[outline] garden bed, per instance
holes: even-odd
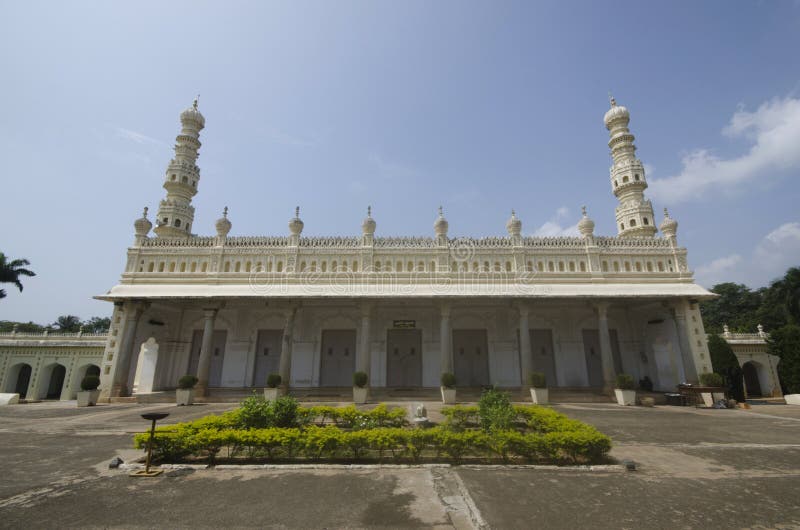
[[[456,406],[441,409],[446,419],[442,424],[425,427],[408,425],[404,408],[390,408],[383,403],[370,410],[359,410],[355,406],[341,407],[322,406],[302,407],[290,396],[269,402],[258,396],[247,398],[238,409],[219,415],[209,416],[190,422],[161,427],[156,430],[153,448],[154,461],[164,463],[248,464],[351,463],[387,463],[410,464],[432,463],[471,464],[607,464],[611,440],[592,426],[569,418],[549,408],[534,405],[512,406],[504,394],[491,390],[484,393],[478,407]],[[146,448],[148,433],[135,435],[136,448]]]

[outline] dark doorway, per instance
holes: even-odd
[[[253,386],[265,386],[268,375],[272,373],[278,373],[280,366],[280,359],[283,334],[283,330],[279,329],[271,330],[259,330],[257,340],[256,351],[255,353],[256,357]],[[282,383],[288,384],[290,382],[286,381]]]
[[[762,397],[762,392],[758,375],[758,370],[753,362],[746,362],[742,367],[743,375],[746,389],[747,397]]]
[[[486,330],[476,329],[453,330],[453,351],[456,382],[457,386],[476,387],[489,385],[488,341]]]
[[[353,383],[353,374],[355,370],[355,358],[356,330],[323,330],[320,367],[320,386],[335,387],[350,387]]]
[[[225,348],[227,337],[227,330],[216,330],[213,332],[211,358],[209,365],[209,387],[219,387],[221,383],[222,369],[224,362]],[[188,374],[196,375],[202,346],[203,330],[194,330],[191,350],[191,354]]]
[[[52,368],[46,396],[46,399],[51,399],[56,400],[60,399],[66,373],[66,369],[63,365],[57,364]]]
[[[530,340],[532,360],[531,370],[544,373],[546,378],[547,386],[552,387],[556,387],[556,372],[554,354],[552,329],[530,329]],[[527,374],[523,374],[523,379],[527,384]]]
[[[20,366],[17,378],[14,393],[20,394],[20,398],[25,398],[27,394],[28,389],[31,377],[32,370],[31,366],[27,364],[24,364]]]
[[[387,333],[387,387],[422,387],[422,356],[421,352],[422,336],[421,330],[415,329],[389,329]]]

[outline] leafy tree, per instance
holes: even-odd
[[[9,260],[4,254],[0,252],[0,283],[12,283],[18,288],[20,292],[24,289],[20,279],[23,276],[32,277],[36,275],[34,272],[26,268],[30,264],[28,260],[24,259]],[[0,288],[0,298],[6,297],[6,291]]]
[[[57,321],[52,325],[60,331],[67,332],[75,332],[79,331],[81,324],[80,318],[74,315],[63,315],[58,317]]]
[[[800,326],[792,324],[788,324],[771,332],[768,342],[768,351],[781,359],[778,365],[778,373],[780,378],[784,393],[800,393]]]
[[[82,323],[85,332],[94,333],[107,332],[110,327],[111,321],[109,317],[96,317],[96,316],[87,320]]]
[[[45,327],[35,323],[31,322],[23,323],[24,322],[4,321],[0,321],[0,332],[12,332],[16,324],[18,332],[23,333],[40,332],[44,331]]]
[[[760,292],[755,292],[745,285],[727,282],[715,285],[710,291],[720,296],[714,299],[706,301],[701,304],[701,311],[706,329],[710,333],[721,333],[726,323],[732,331],[753,331],[758,324],[757,311],[761,305],[762,299]]]
[[[709,352],[714,372],[724,377],[725,379],[728,392],[732,397],[738,401],[745,401],[742,370],[730,344],[717,334],[709,334],[708,344]]]

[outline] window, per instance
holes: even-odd
[[[623,183],[627,183],[629,181],[629,177],[628,176],[624,176],[623,179]]]
[[[620,270],[619,262],[615,261],[613,264],[614,272],[619,272]]]
[[[631,271],[631,267],[629,262],[626,261],[624,264],[625,272],[629,272]]]
[[[623,230],[624,230],[624,223],[620,223],[620,229]]]
[[[187,263],[183,262],[180,267],[180,272],[186,272],[186,264]]]
[[[635,181],[639,181],[640,179],[640,177],[638,173],[636,174],[634,174],[634,179]]]
[[[249,261],[247,261],[245,267],[245,272],[249,272],[248,273],[251,271],[251,262]]]
[[[203,273],[207,272],[207,267],[208,265],[205,261],[203,264],[202,262],[201,272],[203,272]]]
[[[283,265],[282,261],[278,261],[276,267],[276,271],[278,272],[282,272],[283,270]]]
[[[171,180],[174,181],[176,180],[176,174],[172,174],[171,176]]]
[[[548,264],[548,269],[550,272],[554,272],[555,270],[554,262],[553,261],[549,261]]]
[[[358,270],[358,262],[354,260],[352,263],[352,270],[353,272],[357,272]]]
[[[326,272],[327,270],[327,262],[323,261],[321,264],[321,268],[322,272]]]
[[[541,261],[540,260],[537,264],[537,267],[538,271],[544,271],[544,263]]]
[[[175,219],[174,221],[174,225],[175,227],[179,227],[181,226],[181,222],[180,219]]]
[[[381,262],[380,261],[376,261],[375,264],[375,268],[377,271],[381,271],[382,270],[381,266]]]
[[[582,272],[586,272],[586,263],[582,261],[580,263],[580,271]]]
[[[608,272],[609,270],[608,263],[607,261],[603,261],[602,264],[602,271],[604,272]]]
[[[272,269],[273,265],[272,261],[268,261],[266,265],[266,271],[268,272],[272,272]]]
[[[151,262],[148,267],[148,272],[154,272],[154,264],[155,263]]]
[[[635,266],[637,272],[641,272],[642,270],[642,266],[640,262],[637,262],[636,261]]]
[[[575,262],[570,261],[572,262],[569,263],[569,268],[570,272],[574,272],[576,271],[575,266]]]
[[[653,267],[651,262],[647,262],[646,267],[646,268],[648,272],[653,272]]]
[[[643,220],[643,224],[645,225],[649,225],[649,222],[647,217],[644,217]]]
[[[500,272],[501,270],[500,262],[496,261],[494,264],[494,271],[496,272]]]
[[[197,262],[192,262],[190,271],[193,273],[196,272],[197,266]]]
[[[618,181],[616,180],[614,180],[614,187],[618,187]]]
[[[564,262],[562,261],[560,261],[558,265],[559,271],[560,272],[564,272],[565,270]]]
[[[188,184],[188,178],[187,176],[183,176],[182,179],[182,183],[186,184],[187,182]]]
[[[657,264],[657,267],[659,272],[663,272],[664,270],[664,266],[663,262],[659,261]]]
[[[636,226],[636,220],[634,219],[632,219],[629,224],[631,228]]]
[[[413,270],[413,262],[409,261],[408,260],[406,268],[407,272],[412,272]]]
[[[505,265],[505,269],[507,272],[511,272],[512,268],[511,263],[510,261],[506,261]]]
[[[230,261],[226,261],[224,267],[224,272],[230,272],[231,265]]]
[[[331,270],[334,272],[338,272],[338,264],[337,260],[333,260],[331,264]]]

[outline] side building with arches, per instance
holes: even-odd
[[[723,326],[724,331],[720,336],[730,345],[742,370],[745,393],[747,398],[779,398],[783,397],[777,369],[780,358],[773,354],[768,353],[768,344],[769,334],[764,331],[763,327],[759,324],[756,333],[742,333],[730,332],[728,325]]]
[[[20,394],[20,398],[28,401],[47,400],[69,400],[76,399],[83,376],[91,374],[100,375],[103,353],[107,340],[107,334],[45,332],[39,333],[20,333],[13,331],[0,334],[0,392]]]

